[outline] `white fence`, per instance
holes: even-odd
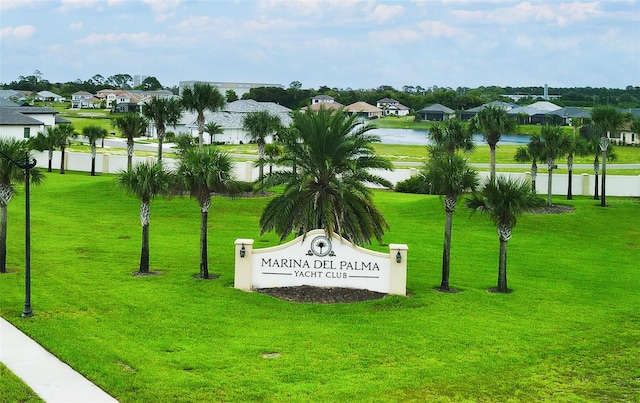
[[[640,176],[607,175],[606,182],[606,193],[610,196],[623,196],[640,197]],[[97,154],[95,172],[114,174],[127,169],[127,156],[123,155]],[[65,152],[65,170],[90,172],[91,166],[91,157],[90,153]],[[572,188],[573,195],[592,195],[595,187],[595,175],[582,174],[580,175],[573,175]],[[234,175],[238,180],[250,182],[258,179],[258,169],[252,161],[234,163]],[[374,172],[394,184],[409,178],[419,172],[414,168],[408,168],[391,171],[378,170]],[[568,174],[554,174],[552,180],[552,195],[566,195],[568,186]],[[536,180],[536,189],[539,194],[547,194],[547,174],[538,174]],[[48,164],[48,152],[34,152],[38,167],[46,168]],[[498,172],[499,175],[505,175],[518,178],[530,178],[530,172]],[[61,152],[54,151],[52,163],[54,170],[60,167]],[[143,157],[133,156],[133,164],[147,160],[155,160],[155,157]],[[168,167],[175,168],[178,160],[167,158],[163,160]],[[481,179],[488,177],[489,172],[480,172]],[[264,171],[268,172],[268,165]]]

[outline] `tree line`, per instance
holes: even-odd
[[[292,109],[299,109],[308,105],[311,97],[318,95],[329,95],[344,106],[359,101],[364,101],[375,106],[377,100],[384,98],[391,98],[410,108],[413,112],[431,104],[438,103],[455,110],[465,110],[496,100],[526,105],[533,103],[541,98],[545,89],[541,86],[519,87],[481,86],[476,88],[462,87],[455,88],[434,86],[404,85],[400,90],[388,85],[381,85],[376,88],[364,89],[340,88],[324,86],[304,89],[300,81],[292,81],[287,88],[273,87],[253,88],[241,98],[265,102],[275,102]],[[106,77],[98,73],[88,79],[77,79],[71,82],[50,83],[38,69],[31,74],[20,77],[12,82],[2,84],[2,88],[37,92],[47,90],[69,98],[74,92],[83,91],[93,93],[106,88],[151,90],[166,89],[178,94],[178,86],[163,86],[154,76],[146,77],[139,86],[133,87],[133,77],[125,72]],[[598,87],[548,87],[549,94],[560,96],[552,101],[559,106],[592,107],[599,105],[611,105],[623,108],[640,108],[640,86],[629,85],[623,89]],[[506,95],[526,95],[515,102]],[[235,93],[231,92],[225,95],[230,102],[236,99]]]

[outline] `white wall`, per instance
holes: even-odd
[[[640,176],[607,175],[606,192],[608,196],[623,196],[640,197]],[[96,158],[96,172],[115,174],[127,169],[127,155],[118,155],[98,154]],[[91,166],[91,157],[89,153],[67,152],[65,162],[67,170],[90,172]],[[594,175],[583,174],[579,175],[573,174],[572,191],[573,195],[593,195],[595,180]],[[233,162],[233,173],[238,180],[250,182],[257,180],[259,169],[253,162]],[[393,171],[375,170],[374,173],[388,180],[395,185],[399,181],[405,180],[419,172],[414,168],[408,169],[397,169]],[[568,178],[567,174],[554,174],[552,180],[552,195],[566,195],[567,191]],[[536,181],[536,189],[539,195],[547,194],[547,174],[538,174]],[[48,151],[33,153],[37,161],[37,166],[46,169],[48,165]],[[504,175],[509,177],[530,179],[529,172],[512,172],[504,173],[498,172],[497,175]],[[52,163],[55,170],[60,168],[60,151],[54,151]],[[164,162],[169,168],[173,169],[177,168],[177,160],[165,157]],[[148,160],[152,161],[156,157],[141,157],[133,155],[133,164]],[[489,172],[479,172],[482,181],[489,177]],[[264,172],[268,173],[269,167],[264,166]]]

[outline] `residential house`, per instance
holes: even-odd
[[[243,125],[245,116],[249,113],[259,111],[267,111],[272,114],[279,116],[281,121],[284,126],[289,126],[292,121],[290,114],[291,110],[281,105],[271,102],[259,102],[250,100],[239,100],[228,103],[219,111],[213,112],[205,111],[205,123],[217,123],[222,129],[223,133],[215,135],[214,142],[221,142],[231,144],[241,144],[249,141],[248,133],[244,130]],[[178,125],[167,128],[167,131],[171,131],[177,134],[184,133],[188,133],[195,137],[198,137],[197,114],[192,112],[186,111],[183,115]],[[206,132],[203,137],[207,144],[210,140],[210,136]]]
[[[73,109],[100,108],[101,100],[96,97],[92,94],[88,92],[84,91],[79,91],[72,94],[71,108]]]
[[[349,105],[344,108],[345,112],[350,115],[357,115],[365,119],[374,119],[382,117],[383,112],[382,109],[362,101],[360,101]]]
[[[410,108],[407,107],[401,104],[397,101],[393,99],[389,98],[384,98],[377,101],[376,106],[377,107],[383,110],[383,115],[386,116],[390,115],[399,116],[407,116],[410,112]]]
[[[41,91],[37,93],[36,100],[47,102],[63,102],[64,98],[61,96],[52,92],[48,91]]]
[[[43,107],[21,106],[15,103],[5,99],[0,99],[0,137],[7,137],[19,139],[23,139],[31,137],[38,133],[43,131],[48,127],[55,127],[55,125],[62,123],[71,123],[67,120],[57,116],[58,112],[51,108]]]
[[[516,104],[499,101],[493,101],[488,103],[487,103],[480,106],[469,109],[461,112],[460,117],[462,121],[468,121],[480,111],[485,108],[491,106],[501,108],[508,112],[515,108],[520,107]]]
[[[610,134],[609,138],[617,144],[624,145],[640,145],[640,133],[633,132],[631,129],[631,126],[629,122],[627,122],[618,133],[614,133]]]
[[[416,111],[415,121],[443,121],[448,119],[455,118],[455,111],[452,109],[440,104],[436,103]]]

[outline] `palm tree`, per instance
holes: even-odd
[[[497,144],[502,134],[513,131],[516,127],[516,121],[508,115],[506,109],[496,106],[487,106],[478,112],[470,121],[470,128],[472,132],[479,132],[483,134],[485,140],[488,144],[490,148],[490,180],[495,181],[496,159],[495,155]]]
[[[478,184],[478,176],[476,171],[471,167],[466,159],[457,153],[434,153],[427,163],[424,172],[425,182],[430,184],[431,188],[431,193],[444,195],[445,225],[443,250],[442,265],[442,276],[440,288],[441,291],[449,291],[450,258],[452,227],[452,220],[456,205],[463,193],[470,190],[474,191]]]
[[[61,157],[60,174],[65,174],[64,164],[65,166],[65,152],[66,148],[70,143],[70,139],[77,137],[75,130],[71,124],[62,124],[57,126],[54,130],[54,144],[60,148],[61,153]]]
[[[52,172],[52,165],[53,155],[56,145],[56,138],[55,127],[49,125],[44,132],[38,132],[37,136],[29,138],[29,148],[41,151],[48,150],[48,165],[47,172]]]
[[[568,137],[567,146],[567,159],[568,177],[567,200],[573,200],[572,191],[572,186],[573,166],[574,156],[584,156],[588,155],[588,144],[578,133],[579,127],[581,124],[581,119],[572,119],[573,134]]]
[[[122,137],[127,138],[127,169],[132,170],[132,165],[134,150],[134,138],[141,136],[146,131],[147,125],[146,119],[135,113],[127,113],[117,117],[112,121],[112,125],[120,130]]]
[[[142,105],[142,115],[154,124],[158,141],[158,161],[162,161],[162,146],[164,139],[167,125],[173,126],[177,125],[182,115],[182,105],[178,99],[174,98],[166,98],[154,97],[154,98]]]
[[[177,174],[180,187],[190,193],[199,203],[201,214],[200,241],[200,278],[209,279],[207,241],[207,225],[212,193],[230,192],[234,187],[234,183],[231,177],[232,167],[230,156],[222,152],[217,147],[213,146],[200,149],[191,148],[185,151],[181,156]]]
[[[560,126],[552,126],[546,125],[541,128],[540,135],[542,142],[543,155],[547,162],[548,174],[547,199],[547,205],[552,206],[552,177],[556,159],[563,157],[566,153],[568,138],[564,135]]]
[[[95,176],[95,170],[96,148],[96,143],[98,139],[103,139],[107,137],[108,133],[106,129],[99,126],[91,125],[83,128],[82,133],[85,138],[89,141],[91,148],[91,159],[92,157],[91,166],[91,176]]]
[[[265,151],[266,137],[278,131],[281,127],[281,120],[279,116],[270,114],[267,110],[251,112],[245,116],[243,123],[243,127],[248,133],[248,135],[252,141],[256,141],[258,148],[258,155],[261,162],[259,165],[259,182],[262,183],[264,174],[263,170],[264,166]]]
[[[136,165],[126,171],[121,171],[117,177],[117,185],[129,193],[133,194],[139,198],[141,202],[140,213],[140,218],[142,226],[142,245],[139,269],[139,273],[149,273],[149,231],[150,209],[150,200],[158,196],[165,196],[169,194],[173,180],[173,175],[164,169],[161,161],[156,162],[143,162]]]
[[[28,153],[28,146],[26,141],[9,138],[0,137],[0,151],[3,155],[0,158],[0,273],[6,273],[6,261],[7,249],[6,245],[7,237],[7,218],[8,204],[15,192],[14,184],[17,182],[23,182],[26,180],[24,171],[11,162],[7,157],[11,158],[15,161],[25,161],[30,160]],[[30,171],[30,184],[36,184],[42,183],[43,176],[37,168],[32,168]]]
[[[355,115],[347,117],[342,110],[334,111],[323,108],[314,112],[309,106],[304,112],[293,111],[293,124],[279,135],[285,151],[280,163],[290,168],[264,176],[264,187],[285,184],[283,193],[270,201],[263,211],[260,221],[261,233],[275,230],[283,241],[291,232],[301,235],[311,230],[322,228],[327,234],[336,233],[356,244],[364,244],[374,238],[381,241],[388,224],[373,202],[372,192],[366,185],[370,184],[391,187],[392,183],[373,173],[369,169],[393,169],[389,161],[374,154],[372,143],[380,141],[379,137],[369,134],[372,127],[364,125]]]
[[[277,163],[278,159],[282,156],[284,152],[283,148],[280,144],[276,143],[270,143],[265,145],[265,154],[266,158],[265,162],[269,164],[269,173],[273,173],[273,163]]]
[[[488,180],[480,193],[474,193],[466,202],[466,206],[472,210],[487,213],[496,225],[500,243],[500,247],[497,292],[505,293],[509,292],[507,285],[507,243],[512,235],[512,230],[515,226],[518,216],[524,212],[528,211],[541,204],[541,200],[531,191],[530,184],[526,181],[511,179],[500,175],[495,181]]]
[[[189,111],[197,113],[197,123],[199,134],[199,147],[203,148],[203,135],[205,123],[204,111],[207,110],[212,111],[216,111],[222,108],[225,103],[225,99],[216,88],[206,83],[194,83],[192,87],[187,87],[183,90],[181,102],[184,108]]]
[[[471,152],[474,148],[472,133],[464,123],[454,119],[449,119],[443,124],[436,124],[429,129],[429,139],[433,145],[429,147],[430,159],[426,164],[423,173],[425,184],[429,184],[432,194],[444,195],[445,225],[442,265],[441,291],[449,291],[450,256],[453,214],[458,200],[465,191],[474,190],[478,183],[477,172],[470,167],[468,161],[458,154],[459,151]]]
[[[606,172],[607,150],[610,142],[609,139],[610,135],[614,133],[624,124],[625,118],[623,114],[618,109],[613,106],[607,105],[598,105],[591,110],[591,118],[596,129],[601,134],[600,145],[599,144],[602,154],[602,173],[601,178],[602,182],[601,187],[601,206],[606,207],[606,192],[605,188],[606,182]]]
[[[428,136],[434,147],[442,148],[447,153],[452,154],[459,150],[467,152],[473,151],[475,147],[473,140],[473,133],[469,130],[469,126],[456,119],[448,119],[442,124],[436,124],[429,128]]]
[[[543,159],[543,145],[539,134],[531,134],[529,143],[525,146],[518,147],[514,159],[519,162],[527,162],[531,161],[531,174],[532,192],[536,193],[537,166],[537,162]]]
[[[205,125],[204,130],[209,134],[210,138],[210,144],[214,144],[215,136],[217,134],[221,134],[224,132],[223,128],[216,123],[214,122],[209,122]]]

